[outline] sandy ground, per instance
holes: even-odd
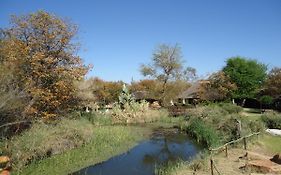
[[[266,173],[261,173],[253,172],[253,169],[247,169],[243,168],[246,164],[252,160],[258,159],[261,160],[259,159],[269,160],[264,162],[264,164],[268,163],[271,156],[263,154],[260,154],[256,152],[248,151],[248,156],[249,160],[248,161],[245,157],[246,151],[242,149],[233,148],[233,149],[228,150],[228,157],[225,156],[225,152],[222,152],[214,156],[213,155],[214,164],[216,167],[218,171],[214,170],[214,175],[218,175],[219,173],[222,175],[243,175],[247,174],[256,175],[264,174]],[[187,167],[182,167],[176,170],[173,174],[174,175],[186,175],[190,174],[190,175],[194,174],[199,175],[211,175],[210,162],[209,160],[206,169],[195,172],[191,170]],[[257,150],[254,146],[251,150],[255,151]],[[281,171],[281,165],[276,164],[280,169]],[[271,173],[267,173],[267,175],[273,174]],[[281,173],[274,173],[277,174],[281,174]]]

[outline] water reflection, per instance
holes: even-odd
[[[79,175],[83,174],[90,175],[135,175],[133,174],[142,175],[154,175],[154,170],[157,165],[165,163],[169,161],[175,161],[179,159],[187,160],[187,161],[191,159],[198,153],[199,149],[197,145],[190,141],[185,133],[181,133],[176,130],[159,130],[155,131],[150,139],[141,143],[126,153],[112,158],[106,161],[80,170],[80,171],[73,173],[73,175]]]

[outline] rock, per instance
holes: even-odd
[[[10,175],[10,172],[8,170],[4,170],[0,172],[0,175]]]
[[[161,107],[158,101],[154,101],[150,106],[151,108],[156,109],[160,109]]]
[[[281,136],[281,130],[279,129],[266,129],[266,132],[272,135],[276,135]]]
[[[279,153],[275,155],[274,154],[273,158],[270,159],[271,161],[277,163],[277,164],[281,164],[281,154]]]
[[[251,170],[251,172],[256,172],[265,174],[268,173],[277,173],[277,174],[281,173],[281,166],[269,160],[252,160],[254,161],[249,161],[247,165],[241,168],[246,168]]]
[[[1,163],[6,163],[10,161],[10,158],[7,156],[0,156],[0,163],[3,164]]]
[[[251,173],[253,171],[255,172],[267,174],[265,173],[271,173],[273,171],[272,166],[273,166],[273,162],[272,162],[268,160],[252,160],[254,161],[249,161],[247,165],[246,166],[246,167],[251,169]]]
[[[9,166],[10,158],[7,156],[0,156],[0,167],[1,169],[5,169]]]

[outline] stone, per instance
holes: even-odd
[[[261,173],[265,174],[269,173],[280,174],[281,172],[281,167],[280,165],[273,162],[269,160],[265,159],[266,160],[255,160],[249,161],[247,165],[241,168],[243,168],[250,169],[252,173],[253,172]]]
[[[270,159],[271,161],[281,165],[281,154],[279,153],[275,155],[274,154],[273,158]]]
[[[0,156],[0,163],[3,164],[1,163],[6,163],[10,161],[10,158],[7,156]]]
[[[10,175],[10,171],[6,170],[2,170],[4,171],[0,171],[0,175]]]

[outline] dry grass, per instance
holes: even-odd
[[[40,123],[36,123],[28,130],[24,132],[20,135],[14,137],[6,142],[2,143],[7,146],[4,150],[2,146],[2,152],[11,157],[13,161],[13,168],[17,170],[23,167],[33,161],[44,157],[48,157],[52,155],[59,154],[67,150],[75,148],[79,146],[92,140],[94,135],[93,125],[89,121],[85,120],[75,120],[63,119],[58,123],[53,125],[49,124]]]

